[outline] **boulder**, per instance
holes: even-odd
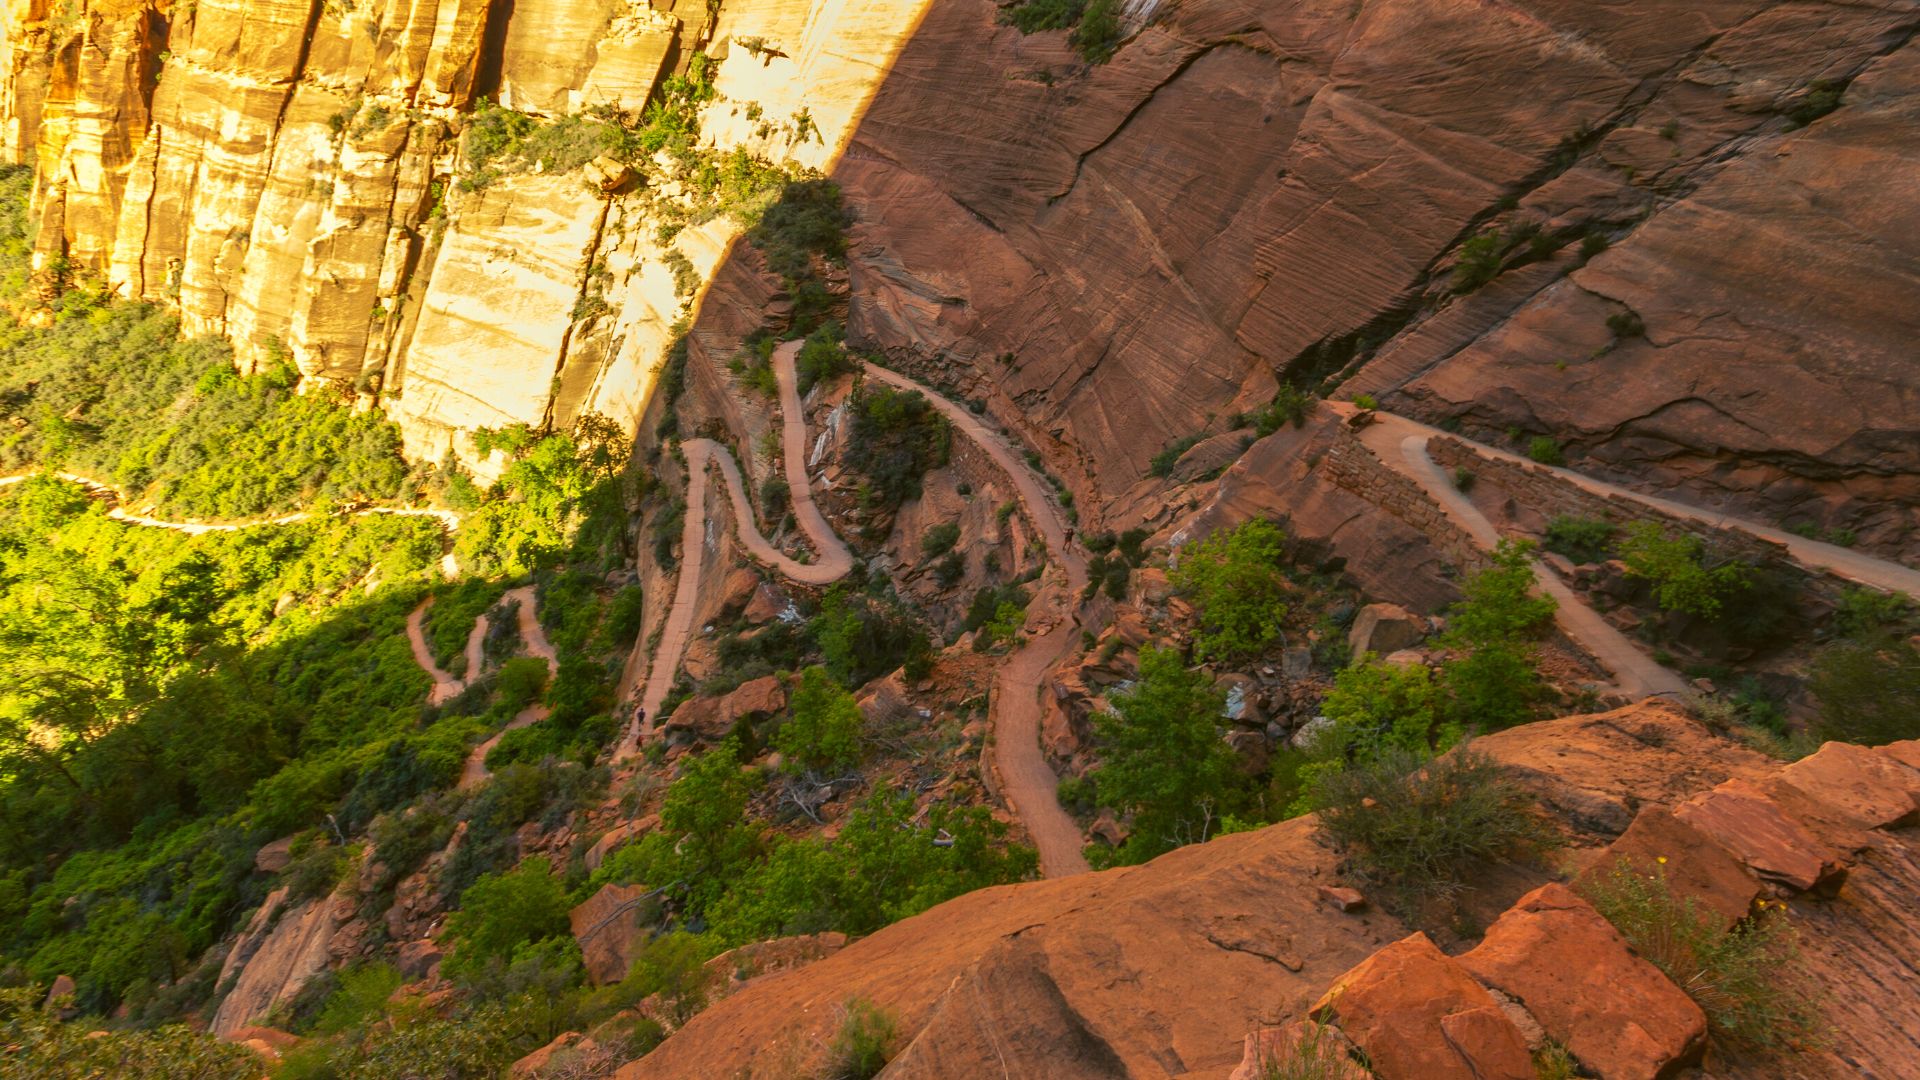
[[[225,1036],[226,1041],[246,1047],[270,1063],[277,1063],[286,1052],[303,1044],[305,1040],[300,1037],[279,1029],[256,1025],[248,1025],[236,1029]]]
[[[1258,682],[1250,676],[1238,673],[1221,675],[1215,682],[1215,689],[1224,695],[1223,717],[1242,728],[1262,728],[1267,720],[1259,705],[1260,691]]]
[[[597,986],[613,983],[625,977],[637,947],[649,936],[637,918],[642,898],[651,891],[643,885],[620,885],[608,884],[569,913],[570,928],[579,945],[588,976]]]
[[[1888,756],[1912,769],[1920,770],[1920,739],[1891,743],[1875,748],[1880,753]]]
[[[396,964],[403,976],[411,980],[430,978],[437,974],[438,967],[443,957],[443,951],[431,940],[422,939],[403,943],[397,951]]]
[[[1827,741],[1818,752],[1793,763],[1783,771],[1782,779],[1814,798],[1838,808],[1874,827],[1894,827],[1911,823],[1920,818],[1920,772],[1887,754],[1853,744]]]
[[[589,871],[596,870],[612,852],[632,840],[649,832],[659,824],[658,814],[651,814],[637,820],[620,823],[598,838],[583,855],[583,863]]]
[[[1458,962],[1445,955],[1421,932],[1384,947],[1341,976],[1310,1010],[1316,1019],[1333,1019],[1364,1053],[1381,1080],[1531,1080],[1536,1076],[1523,1036],[1490,995]]]
[[[1271,756],[1271,749],[1266,735],[1262,731],[1233,730],[1226,735],[1225,740],[1238,757],[1240,770],[1248,776],[1258,775],[1266,770]]]
[[[1296,749],[1309,750],[1321,732],[1331,728],[1334,723],[1331,718],[1324,716],[1315,716],[1293,733],[1290,739],[1290,745]]]
[[[1354,912],[1366,906],[1367,901],[1363,894],[1353,888],[1323,885],[1318,888],[1317,893],[1320,899],[1335,909],[1344,913]]]
[[[1715,913],[1726,929],[1752,913],[1752,904],[1764,893],[1761,881],[1740,860],[1713,839],[1676,817],[1671,809],[1657,804],[1643,807],[1627,830],[1575,879],[1577,891],[1612,874],[1624,859],[1630,873],[1663,873],[1674,896],[1693,899],[1701,909]]]
[[[1705,1046],[1708,1025],[1700,1007],[1650,963],[1634,954],[1619,933],[1590,905],[1563,885],[1551,882],[1522,897],[1495,922],[1479,945],[1458,960],[1477,979],[1519,1000],[1551,1036],[1563,1044],[1590,1071],[1609,1080],[1654,1080],[1698,1059]]]
[[[762,625],[782,616],[791,609],[797,617],[798,612],[790,597],[776,585],[763,581],[754,591],[742,614],[743,620],[751,625]]]
[[[1384,656],[1412,647],[1425,638],[1428,628],[1425,619],[1396,604],[1376,603],[1360,608],[1349,631],[1349,643],[1355,656],[1370,652]]]
[[[1837,853],[1819,841],[1756,786],[1736,777],[1675,807],[1674,813],[1678,818],[1732,853],[1762,878],[1802,891],[1818,888],[1837,890],[1847,871]]]
[[[694,697],[682,702],[662,725],[668,733],[689,732],[708,742],[716,742],[725,738],[740,720],[770,716],[786,706],[786,689],[779,676],[767,675],[742,684],[733,690],[717,697]]]
[[[64,974],[60,974],[53,979],[43,1003],[43,1008],[51,1007],[54,1003],[64,997],[70,997],[76,993],[77,987],[75,980],[71,976]]]
[[[538,1078],[548,1075],[550,1070],[558,1077],[559,1069],[567,1066],[575,1060],[593,1055],[599,1049],[594,1040],[577,1032],[566,1032],[554,1038],[551,1042],[516,1061],[510,1066],[509,1075],[515,1078]],[[570,1071],[565,1075],[576,1075]]]
[[[291,863],[291,855],[290,851],[294,838],[290,836],[272,841],[260,848],[255,854],[254,865],[257,871],[267,874],[274,874],[283,871]]]
[[[1336,1026],[1297,1021],[1280,1027],[1259,1029],[1246,1035],[1242,1059],[1227,1080],[1264,1080],[1276,1074],[1282,1076],[1310,1075],[1325,1080],[1369,1080],[1371,1074],[1354,1061],[1355,1046]]]

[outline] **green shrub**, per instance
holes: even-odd
[[[1639,521],[1627,525],[1626,536],[1618,548],[1629,575],[1650,581],[1657,604],[1665,611],[1676,611],[1713,620],[1720,617],[1728,600],[1746,587],[1752,568],[1740,562],[1713,555],[1698,538],[1686,534],[1670,535],[1656,522]]]
[[[1530,441],[1527,452],[1530,459],[1543,465],[1558,466],[1564,464],[1565,458],[1559,443],[1548,436],[1536,436]]]
[[[853,688],[894,670],[931,649],[926,633],[897,599],[890,596],[883,598],[855,590],[843,583],[828,590],[818,614],[809,622],[808,631],[817,642],[828,671],[845,685]]]
[[[357,1028],[384,1015],[389,998],[402,985],[403,977],[397,969],[386,963],[372,962],[349,965],[338,973],[338,988],[327,998],[314,1029],[322,1034],[334,1034]]]
[[[150,1030],[100,1030],[99,1024],[62,1022],[55,1013],[39,1008],[44,988],[30,985],[0,989],[0,1068],[7,1076],[32,1077],[42,1080],[92,1080],[103,1076],[122,1080],[257,1080],[261,1073],[260,1059],[250,1049],[222,1042],[178,1024]]]
[[[1576,564],[1594,563],[1607,559],[1616,530],[1611,522],[1601,519],[1561,515],[1552,519],[1545,529],[1543,546],[1548,550],[1563,555]]]
[[[791,773],[837,771],[857,764],[861,754],[862,713],[851,694],[833,681],[824,667],[814,666],[804,670],[791,702],[791,715],[781,726],[773,740],[783,759],[782,768]]]
[[[503,710],[516,713],[538,700],[546,688],[549,672],[548,665],[543,658],[532,656],[520,656],[508,660],[501,667],[494,682]]]
[[[1189,670],[1179,654],[1171,650],[1147,648],[1141,652],[1139,678],[1130,690],[1110,695],[1111,712],[1097,713],[1093,720],[1101,759],[1094,781],[1101,803],[1131,817],[1131,833],[1115,861],[1138,864],[1183,844],[1206,841],[1217,829],[1237,786],[1236,757],[1223,739],[1220,726],[1225,697],[1203,670]]]
[[[945,522],[933,526],[926,531],[921,540],[920,546],[923,557],[934,558],[942,555],[952,550],[960,538],[960,526],[955,522]]]
[[[852,998],[845,1003],[840,1024],[828,1046],[827,1074],[837,1080],[868,1080],[879,1075],[889,1060],[897,1037],[897,1023],[891,1014],[864,998]]]
[[[1920,737],[1920,651],[1908,642],[1889,635],[1840,642],[1822,649],[1814,659],[1808,685],[1821,709],[1813,728],[1824,738],[1876,746]]]
[[[1455,292],[1463,294],[1472,292],[1491,282],[1500,272],[1508,246],[1506,239],[1498,230],[1487,230],[1469,238],[1462,246],[1460,256],[1453,272]]]
[[[871,508],[891,510],[920,493],[921,478],[927,470],[947,464],[951,437],[948,422],[919,391],[901,391],[885,385],[863,385],[849,402],[852,418],[846,463],[866,479],[862,487],[863,502]]]
[[[1762,901],[1753,916],[1726,932],[1718,914],[1701,910],[1692,898],[1675,896],[1661,866],[1640,866],[1622,857],[1604,874],[1583,886],[1584,895],[1639,953],[1694,999],[1706,1014],[1712,1035],[1739,1046],[1804,1049],[1820,1042],[1824,1027],[1817,998],[1812,994],[1798,947],[1798,935],[1787,920],[1784,903]]]
[[[1528,853],[1541,842],[1543,832],[1530,815],[1531,797],[1508,778],[1500,765],[1464,744],[1442,757],[1431,758],[1419,751],[1393,746],[1382,748],[1372,760],[1314,777],[1309,797],[1328,836],[1349,856],[1357,879],[1389,888],[1411,903],[1446,897],[1461,888],[1467,871],[1483,861]]]
[[[1906,624],[1912,614],[1912,601],[1903,593],[1885,593],[1866,587],[1846,587],[1842,592],[1833,615],[1832,628],[1839,636],[1857,639],[1872,639]]]
[[[1276,525],[1261,519],[1252,519],[1230,530],[1220,530],[1202,540],[1187,543],[1169,577],[1173,586],[1195,603],[1202,626],[1195,638],[1195,654],[1200,659],[1228,659],[1257,655],[1278,640],[1286,611],[1287,583],[1281,568],[1285,536]]]
[[[1641,315],[1631,310],[1610,314],[1605,322],[1609,330],[1616,338],[1628,338],[1645,336],[1645,325]]]
[[[548,859],[537,856],[524,860],[518,867],[505,873],[484,875],[460,895],[460,908],[447,918],[445,938],[452,944],[445,965],[450,976],[472,975],[489,961],[509,961],[521,947],[570,934],[568,916],[571,906],[564,883],[554,876]]]
[[[1170,476],[1181,457],[1201,441],[1203,436],[1196,434],[1177,439],[1170,442],[1150,460],[1149,472],[1152,476],[1163,478]]]
[[[817,383],[839,375],[853,372],[857,367],[857,362],[842,345],[843,330],[839,323],[829,320],[809,334],[796,358],[797,387],[800,393],[805,394]]]
[[[1274,433],[1285,423],[1291,423],[1294,428],[1301,428],[1318,403],[1318,398],[1310,392],[1283,381],[1271,402],[1250,418],[1259,436],[1263,438]]]

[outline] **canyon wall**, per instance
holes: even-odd
[[[399,418],[415,456],[439,459],[475,427],[604,413],[631,429],[676,322],[693,314],[697,293],[670,266],[726,275],[735,227],[721,218],[666,238],[656,210],[679,196],[609,174],[517,175],[463,191],[460,138],[483,98],[549,118],[596,108],[633,109],[700,49],[718,59],[702,141],[833,173],[855,215],[850,257],[852,339],[980,400],[1050,459],[1097,527],[1152,518],[1163,486],[1146,463],[1173,440],[1223,432],[1285,381],[1380,397],[1384,406],[1488,438],[1554,438],[1578,469],[1756,517],[1849,532],[1881,552],[1920,552],[1920,220],[1908,211],[1919,179],[1914,0],[1470,4],[1408,0],[1129,5],[1131,35],[1108,64],[1084,64],[1063,32],[1019,35],[991,0],[728,0],[714,12],[689,0],[523,0],[507,7],[466,0],[10,0],[0,59],[0,154],[36,164],[40,256],[101,273],[124,293],[177,304],[189,331],[227,334],[248,364],[285,352],[306,374],[356,386]]]
[[[664,232],[679,191],[652,191],[627,167],[606,157],[556,175],[536,167],[496,178],[475,177],[460,137],[492,103],[547,120],[610,109],[635,120],[665,77],[685,72],[697,51],[710,53],[715,96],[701,108],[702,146],[810,168],[829,167],[917,18],[917,0],[836,3],[741,0],[721,12],[684,0],[646,5],[625,0],[524,0],[504,7],[477,0],[79,0],[10,2],[0,61],[0,155],[35,167],[36,266],[99,275],[121,295],[176,305],[187,333],[226,335],[246,367],[284,357],[308,377],[348,385],[399,421],[411,456],[438,462],[451,450],[486,476],[501,463],[476,456],[465,433],[515,423],[566,425],[591,412],[633,429],[667,348],[740,228],[728,214]]]
[[[856,334],[876,346],[952,371],[1048,452],[1087,506],[1110,505],[1120,525],[1153,514],[1162,482],[1143,478],[1150,458],[1174,439],[1225,430],[1231,414],[1266,402],[1281,376],[1309,386],[1346,374],[1336,393],[1374,392],[1387,407],[1482,434],[1555,437],[1579,468],[1756,516],[1850,528],[1882,551],[1920,552],[1920,370],[1910,344],[1920,330],[1920,220],[1909,212],[1920,169],[1913,129],[1920,7],[1910,2],[1460,3],[1449,0],[1319,0],[1254,6],[1197,0],[1167,6],[1106,65],[1085,69],[1060,34],[1017,35],[986,0],[958,0],[932,10],[871,108],[839,173],[862,217],[853,251]],[[1455,278],[1464,243],[1494,233],[1491,281]]]

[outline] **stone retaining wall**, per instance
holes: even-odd
[[[1488,556],[1465,530],[1452,521],[1440,505],[1412,479],[1392,469],[1367,448],[1345,423],[1334,426],[1330,445],[1317,466],[1329,480],[1395,517],[1426,537],[1448,562],[1465,572],[1488,566]]]
[[[1648,504],[1624,496],[1600,494],[1587,490],[1548,467],[1521,463],[1481,453],[1463,440],[1437,435],[1429,439],[1428,450],[1434,461],[1449,470],[1462,469],[1512,495],[1518,502],[1551,518],[1561,516],[1602,519],[1621,526],[1639,520],[1654,520],[1669,532],[1691,535],[1706,544],[1752,563],[1793,562],[1785,545],[1761,537],[1734,525],[1715,526],[1709,523],[1673,515]]]

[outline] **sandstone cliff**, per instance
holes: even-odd
[[[0,59],[0,154],[38,163],[41,255],[101,272],[125,293],[177,302],[189,329],[229,335],[251,363],[281,345],[308,374],[350,382],[393,406],[416,456],[438,458],[473,426],[604,413],[631,428],[672,325],[690,310],[667,261],[728,269],[726,228],[661,244],[644,194],[516,177],[482,193],[459,190],[457,137],[482,97],[549,118],[598,107],[633,109],[700,47],[720,58],[705,139],[836,173],[857,216],[852,319],[856,339],[939,369],[1023,430],[1087,501],[1129,524],[1154,505],[1145,462],[1173,439],[1226,430],[1230,414],[1265,402],[1279,378],[1375,394],[1397,409],[1485,434],[1551,437],[1591,471],[1758,516],[1851,533],[1884,551],[1914,550],[1920,452],[1910,340],[1920,306],[1912,220],[1913,4],[1642,3],[1620,8],[1541,0],[1506,6],[1317,0],[1255,9],[1197,0],[1153,12],[1110,63],[1087,68],[1058,33],[1018,35],[990,2],[736,0],[710,15],[690,0],[486,3],[98,0],[12,0]]]
[[[1126,496],[1155,452],[1178,437],[1224,430],[1229,413],[1266,402],[1279,375],[1305,383],[1352,370],[1341,394],[1370,390],[1391,407],[1480,431],[1556,438],[1587,468],[1762,516],[1846,527],[1891,550],[1914,550],[1919,463],[1911,349],[1920,292],[1910,195],[1920,171],[1911,141],[1917,12],[1911,4],[1645,3],[1601,6],[1546,0],[1484,5],[1398,0],[1256,6],[1193,1],[1166,9],[1107,65],[1083,70],[1058,35],[1018,36],[982,1],[932,9],[868,113],[840,173],[862,217],[854,252],[856,330],[877,344],[970,374],[972,387],[1053,454],[1082,495]],[[1477,291],[1454,291],[1462,244],[1487,232],[1497,275]]]
[[[484,100],[549,120],[606,108],[637,117],[662,81],[710,50],[717,94],[704,108],[705,145],[816,168],[832,161],[914,20],[914,4],[891,1],[829,5],[760,0],[731,4],[718,24],[701,4],[427,2],[338,4],[312,0],[216,0],[181,6],[158,0],[105,0],[57,5],[31,0],[8,7],[0,95],[0,154],[36,165],[37,265],[99,273],[121,294],[178,305],[187,332],[227,335],[249,365],[285,354],[307,375],[351,384],[400,420],[413,456],[438,461],[451,449],[482,470],[463,433],[518,422],[564,426],[589,411],[632,429],[650,394],[655,371],[695,296],[670,268],[683,258],[701,281],[725,258],[738,226],[725,214],[670,235],[661,212],[685,194],[647,190],[617,165],[545,176],[540,168],[468,185],[461,138]]]

